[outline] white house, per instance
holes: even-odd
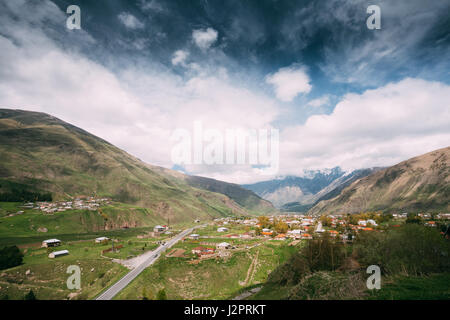
[[[197,234],[192,234],[191,233],[190,238],[194,240],[198,240],[199,239],[199,235]]]
[[[217,229],[217,232],[227,232],[229,229],[225,227],[221,227]]]
[[[48,257],[51,258],[56,258],[62,256],[70,254],[68,250],[60,250],[62,251],[58,251],[50,253]]]
[[[44,240],[42,243],[42,247],[54,247],[59,246],[61,245],[61,241],[57,239],[47,239],[49,240]]]
[[[166,228],[160,225],[156,225],[158,226],[155,226],[153,230],[155,231],[153,232],[163,232],[167,229]]]
[[[261,232],[271,232],[271,230],[267,228],[265,228],[261,230],[263,231]]]
[[[100,243],[104,241],[108,241],[110,239],[106,237],[99,237],[95,239],[95,243]]]
[[[365,220],[359,220],[358,223],[358,225],[362,226],[366,226],[367,225],[367,221]]]
[[[368,219],[367,222],[367,224],[370,224],[374,226],[378,226],[376,222],[377,221],[375,221],[372,219]]]
[[[231,247],[229,243],[225,242],[224,242],[217,244],[217,248],[220,249],[227,249]]]

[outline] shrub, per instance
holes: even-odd
[[[303,255],[304,255],[308,262],[309,267],[311,271],[328,270],[332,271],[338,268],[342,263],[345,253],[341,244],[331,239],[326,232],[323,237],[313,240],[309,241],[306,247],[302,251]]]
[[[350,275],[337,272],[319,271],[312,274],[308,275],[303,279],[290,292],[289,299],[296,300],[315,299],[313,300],[326,299],[354,299],[357,297],[362,297],[366,289],[365,284],[360,273]]]
[[[0,249],[0,270],[1,270],[13,267],[22,264],[23,259],[23,255],[22,253],[17,246],[11,246]]]
[[[37,300],[37,299],[33,291],[31,290],[25,295],[24,300]]]
[[[157,300],[167,300],[167,296],[165,290],[166,289],[162,289],[158,291],[157,296]]]
[[[402,227],[390,230],[384,233],[375,233],[359,234],[355,242],[355,248],[359,263],[366,265],[379,265],[385,273],[393,274],[398,273],[404,273],[418,275],[445,271],[450,268],[450,242],[442,237],[435,229],[415,224],[406,224]]]

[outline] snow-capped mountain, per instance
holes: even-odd
[[[299,176],[293,176],[277,177],[276,179],[252,184],[243,185],[243,187],[248,189],[254,192],[263,198],[270,201],[277,207],[285,211],[295,211],[304,212],[321,199],[328,199],[330,195],[337,195],[343,187],[356,180],[374,172],[378,169],[361,169],[348,172],[343,170],[339,167],[329,169],[313,170],[304,170]]]

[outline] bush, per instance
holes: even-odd
[[[23,259],[23,255],[22,253],[17,246],[10,246],[2,249],[0,249],[0,270],[1,270],[17,266],[21,264],[22,264]]]
[[[341,244],[331,239],[327,233],[325,233],[324,236],[319,239],[312,240],[308,242],[307,246],[302,250],[303,255],[304,255],[308,262],[309,268],[313,271],[322,271],[327,270],[331,271],[336,269],[342,264],[344,257],[345,253]]]
[[[294,287],[290,292],[288,299],[293,300],[309,300],[311,299],[318,300],[327,299],[325,300],[336,299],[354,299],[363,295],[365,290],[366,290],[365,283],[360,273],[352,274],[352,275],[336,272],[322,271],[318,271],[302,279],[299,284]]]
[[[435,229],[415,224],[405,224],[404,226],[390,230],[384,233],[363,233],[358,236],[355,242],[355,248],[359,263],[366,265],[377,265],[381,267],[384,272],[390,274],[403,273],[417,275],[446,271],[450,269],[450,242],[442,237]]]
[[[279,285],[284,286],[289,286],[297,284],[304,276],[310,273],[310,268],[308,262],[303,256],[300,252],[295,254],[285,263],[280,266],[269,275],[268,282]]]
[[[24,300],[37,300],[37,299],[33,291],[31,290],[25,295]]]
[[[162,289],[158,291],[157,296],[157,300],[167,300],[167,296],[165,290],[166,289]]]

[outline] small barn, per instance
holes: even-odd
[[[67,250],[59,250],[61,251],[57,251],[50,253],[48,257],[51,258],[55,258],[67,255],[69,254],[69,251]]]
[[[164,226],[158,225],[154,227],[153,231],[157,233],[160,233],[165,231],[166,229]]]
[[[42,243],[42,247],[54,247],[59,246],[61,245],[61,241],[57,239],[47,239],[49,240],[44,240]]]
[[[105,242],[110,240],[109,238],[105,237],[99,237],[95,239],[95,243],[100,243]]]

